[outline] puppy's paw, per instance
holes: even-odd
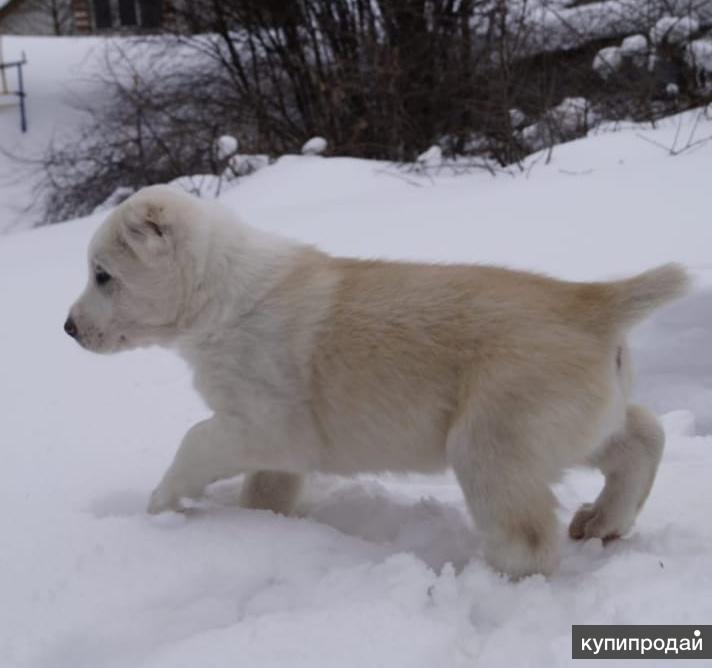
[[[540,574],[547,576],[554,572],[559,562],[559,542],[554,531],[546,531],[538,532],[531,529],[522,533],[497,532],[487,536],[485,546],[485,557],[488,563],[497,571],[506,574],[515,581],[531,575]]]
[[[183,510],[180,502],[180,498],[171,492],[165,484],[160,484],[152,493],[147,508],[148,514],[154,515],[166,512],[182,512]]]
[[[569,526],[569,536],[575,540],[599,538],[605,543],[619,538],[630,529],[631,522],[625,521],[595,504],[591,503],[585,503],[577,511]]]

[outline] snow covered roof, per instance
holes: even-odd
[[[514,14],[517,20],[522,20],[525,31],[516,33],[520,42],[519,47],[521,55],[575,49],[588,42],[599,39],[620,37],[642,32],[647,33],[662,17],[668,17],[663,24],[668,31],[674,24],[679,32],[683,28],[689,33],[692,26],[690,19],[680,19],[690,12],[686,0],[671,0],[667,2],[659,0],[601,0],[586,4],[563,8],[534,1],[524,14]],[[694,7],[696,27],[706,27],[712,25],[712,0],[701,0]]]

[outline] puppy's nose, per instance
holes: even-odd
[[[73,338],[76,338],[77,334],[77,328],[75,323],[70,315],[67,319],[64,325],[64,330],[67,334]]]

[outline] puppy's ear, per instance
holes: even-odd
[[[127,207],[122,223],[122,231],[124,239],[133,250],[141,256],[162,254],[170,249],[169,237],[170,229],[166,222],[163,207],[149,203]]]

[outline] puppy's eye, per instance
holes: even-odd
[[[97,269],[95,275],[96,283],[100,286],[106,285],[112,278],[110,274],[102,269]]]

